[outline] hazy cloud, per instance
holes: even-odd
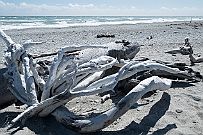
[[[68,3],[69,7],[76,8],[90,8],[94,7],[94,4],[92,4],[82,5],[69,3],[69,5]]]
[[[173,8],[165,7],[161,7],[160,9],[163,14],[176,15],[181,16],[181,15],[196,16],[194,15],[198,16],[202,16],[203,14],[203,10],[195,7],[183,7],[179,8],[171,7]]]

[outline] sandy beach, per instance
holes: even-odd
[[[203,22],[199,21],[193,21],[192,23],[188,22],[179,22],[142,24],[126,25],[113,25],[91,26],[59,28],[39,28],[12,30],[6,30],[5,32],[17,43],[22,43],[30,39],[36,41],[43,42],[43,44],[35,45],[28,48],[28,52],[32,54],[37,54],[57,51],[61,47],[75,45],[98,45],[121,40],[126,40],[132,42],[138,42],[141,46],[141,50],[136,56],[136,58],[146,57],[152,60],[159,60],[172,63],[177,62],[183,62],[190,66],[189,56],[180,54],[172,55],[163,52],[179,47],[184,44],[184,39],[188,37],[193,48],[195,58],[196,57],[203,57]],[[165,134],[170,135],[199,135],[203,134],[203,82],[198,82],[190,86],[186,86],[178,88],[171,88],[165,91],[157,91],[152,95],[142,99],[137,103],[140,105],[131,108],[128,112],[108,127],[99,132],[91,134],[112,135],[122,135],[126,134],[133,135],[139,134],[146,135],[146,134],[159,135]],[[49,116],[45,118],[34,117],[28,120],[22,128],[17,127],[7,132],[5,126],[9,122],[23,110],[19,109],[12,105],[0,110],[0,135],[12,134],[19,135],[25,134],[28,135],[33,135],[37,134],[44,135],[69,135],[78,134],[77,132],[67,129],[55,121],[53,117]],[[98,113],[108,109],[112,106],[112,100],[108,100],[104,104],[100,104],[100,97],[96,95],[96,96],[83,97],[72,100],[71,102],[66,105],[70,108],[70,110],[78,114],[83,114],[93,112]],[[4,67],[3,53],[6,48],[6,46],[2,39],[0,39],[0,68]],[[197,63],[191,68],[203,75],[203,63]],[[115,35],[115,38],[95,38],[99,34],[108,34]]]

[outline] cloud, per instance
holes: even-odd
[[[13,3],[6,3],[2,1],[0,1],[0,7],[7,7],[5,6],[9,7],[14,6],[16,5]]]
[[[96,8],[95,7],[94,4],[89,4],[85,5],[83,4],[79,4],[75,3],[75,4],[70,3],[70,4],[63,6],[65,5],[57,5],[39,4],[41,5],[26,3],[25,2],[17,4],[13,3],[11,3],[0,1],[0,15],[70,15],[74,14],[73,15],[77,14],[77,12],[77,10],[80,9],[79,13],[82,13],[81,10],[82,11],[85,11],[85,12],[84,13],[88,13],[86,12],[89,11]]]
[[[69,3],[68,6],[74,8],[90,8],[94,7],[94,4],[92,4],[82,5]]]
[[[100,5],[96,5],[91,3],[87,4],[70,3],[66,5],[59,5],[39,4],[34,4],[22,2],[17,4],[9,2],[4,2],[0,0],[0,15],[52,15],[136,15],[166,15],[203,15],[203,9],[199,9],[194,7],[184,7],[180,8],[172,7],[174,8],[164,7],[164,6],[159,8],[153,9],[145,9],[143,5],[143,8],[137,8],[134,4],[129,7],[120,7],[109,5],[104,5],[106,4]]]
[[[180,16],[184,15],[189,16],[202,16],[203,14],[203,10],[195,7],[183,7],[179,8],[175,7],[169,7],[171,8],[167,7],[162,7],[161,6],[160,11],[162,14],[176,15]]]

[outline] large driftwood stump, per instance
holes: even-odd
[[[54,61],[48,64],[42,63],[37,65],[33,60],[32,55],[26,53],[26,49],[23,45],[17,44],[0,29],[0,34],[6,44],[8,49],[5,53],[5,57],[7,70],[2,69],[1,72],[0,80],[3,84],[0,90],[0,105],[10,102],[12,102],[17,99],[28,106],[28,108],[11,121],[9,127],[11,128],[16,122],[21,121],[23,123],[29,118],[35,115],[41,117],[51,115],[55,117],[57,121],[61,123],[67,127],[71,127],[79,132],[94,132],[105,128],[128,111],[132,105],[136,103],[143,95],[150,91],[157,90],[166,90],[170,88],[172,81],[168,79],[161,78],[155,75],[161,76],[167,74],[185,79],[198,81],[198,78],[189,72],[185,71],[181,71],[177,68],[172,68],[163,64],[151,61],[146,61],[142,62],[131,60],[139,51],[139,45],[135,43],[128,44],[126,45],[111,43],[104,45],[80,46],[69,46],[61,49],[56,53],[50,53],[49,55],[55,55]],[[115,91],[115,87],[120,84],[122,86],[121,81],[131,79],[137,77],[144,78],[139,81],[117,104],[110,109],[95,117],[82,119],[74,115],[65,108],[64,104],[77,97],[93,95],[110,91]],[[103,76],[104,72],[109,69],[112,69],[113,66],[117,66],[119,70],[116,72]],[[148,72],[150,71],[154,71],[152,76],[144,77],[141,73]],[[100,53],[93,53],[90,48],[94,48],[101,49]],[[45,76],[39,72],[39,69],[47,70],[47,76]],[[44,54],[37,57],[44,57],[49,56]],[[33,43],[29,42],[26,46]]]

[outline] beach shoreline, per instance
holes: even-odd
[[[37,28],[55,28],[76,27],[81,27],[79,26],[85,27],[92,26],[113,25],[122,25],[122,24],[126,25],[131,24],[131,25],[145,23],[145,24],[154,23],[174,22],[189,21],[203,21],[203,16],[0,16],[0,29],[7,30],[12,29],[16,29]]]
[[[58,28],[35,28],[12,30],[6,30],[5,32],[17,43],[22,43],[30,39],[37,42],[43,42],[43,44],[35,45],[28,48],[28,52],[34,54],[38,54],[57,51],[59,48],[74,45],[98,45],[123,40],[134,42],[138,42],[141,46],[141,50],[136,56],[136,58],[144,57],[153,60],[158,60],[172,63],[177,62],[182,62],[190,65],[189,56],[180,54],[174,55],[163,53],[166,51],[179,47],[184,43],[184,39],[188,37],[192,46],[193,46],[194,56],[199,57],[203,57],[203,21],[193,21],[191,22],[172,22],[141,24],[123,25],[110,25],[90,26]],[[203,83],[199,82],[189,87],[172,89],[162,92],[158,91],[151,96],[139,101],[139,104],[147,104],[134,109],[133,108],[111,125],[96,134],[102,134],[106,135],[117,134],[138,134],[142,133],[151,134],[203,134],[203,126],[202,128],[203,120]],[[21,130],[14,133],[18,135],[23,134],[27,134],[31,135],[47,133],[54,134],[76,134],[75,132],[67,130],[63,127],[55,122],[53,119],[41,118],[39,119],[35,117],[28,122],[33,121]],[[100,104],[91,101],[99,100],[99,96],[95,97],[83,97],[79,98],[79,101],[84,101],[84,103],[79,103],[74,99],[68,106],[77,113],[83,113],[89,108],[96,108]],[[5,131],[4,123],[23,110],[17,109],[12,105],[4,109],[0,110],[0,134],[10,134]],[[3,64],[3,53],[6,48],[6,46],[2,39],[0,39],[0,68],[6,67]],[[203,62],[192,66],[193,69],[203,74]],[[108,34],[115,35],[115,38],[96,38],[100,34]],[[109,101],[99,107],[107,110],[110,105],[111,101]],[[52,131],[55,126],[59,127],[56,131]],[[82,110],[81,107],[87,108]]]

